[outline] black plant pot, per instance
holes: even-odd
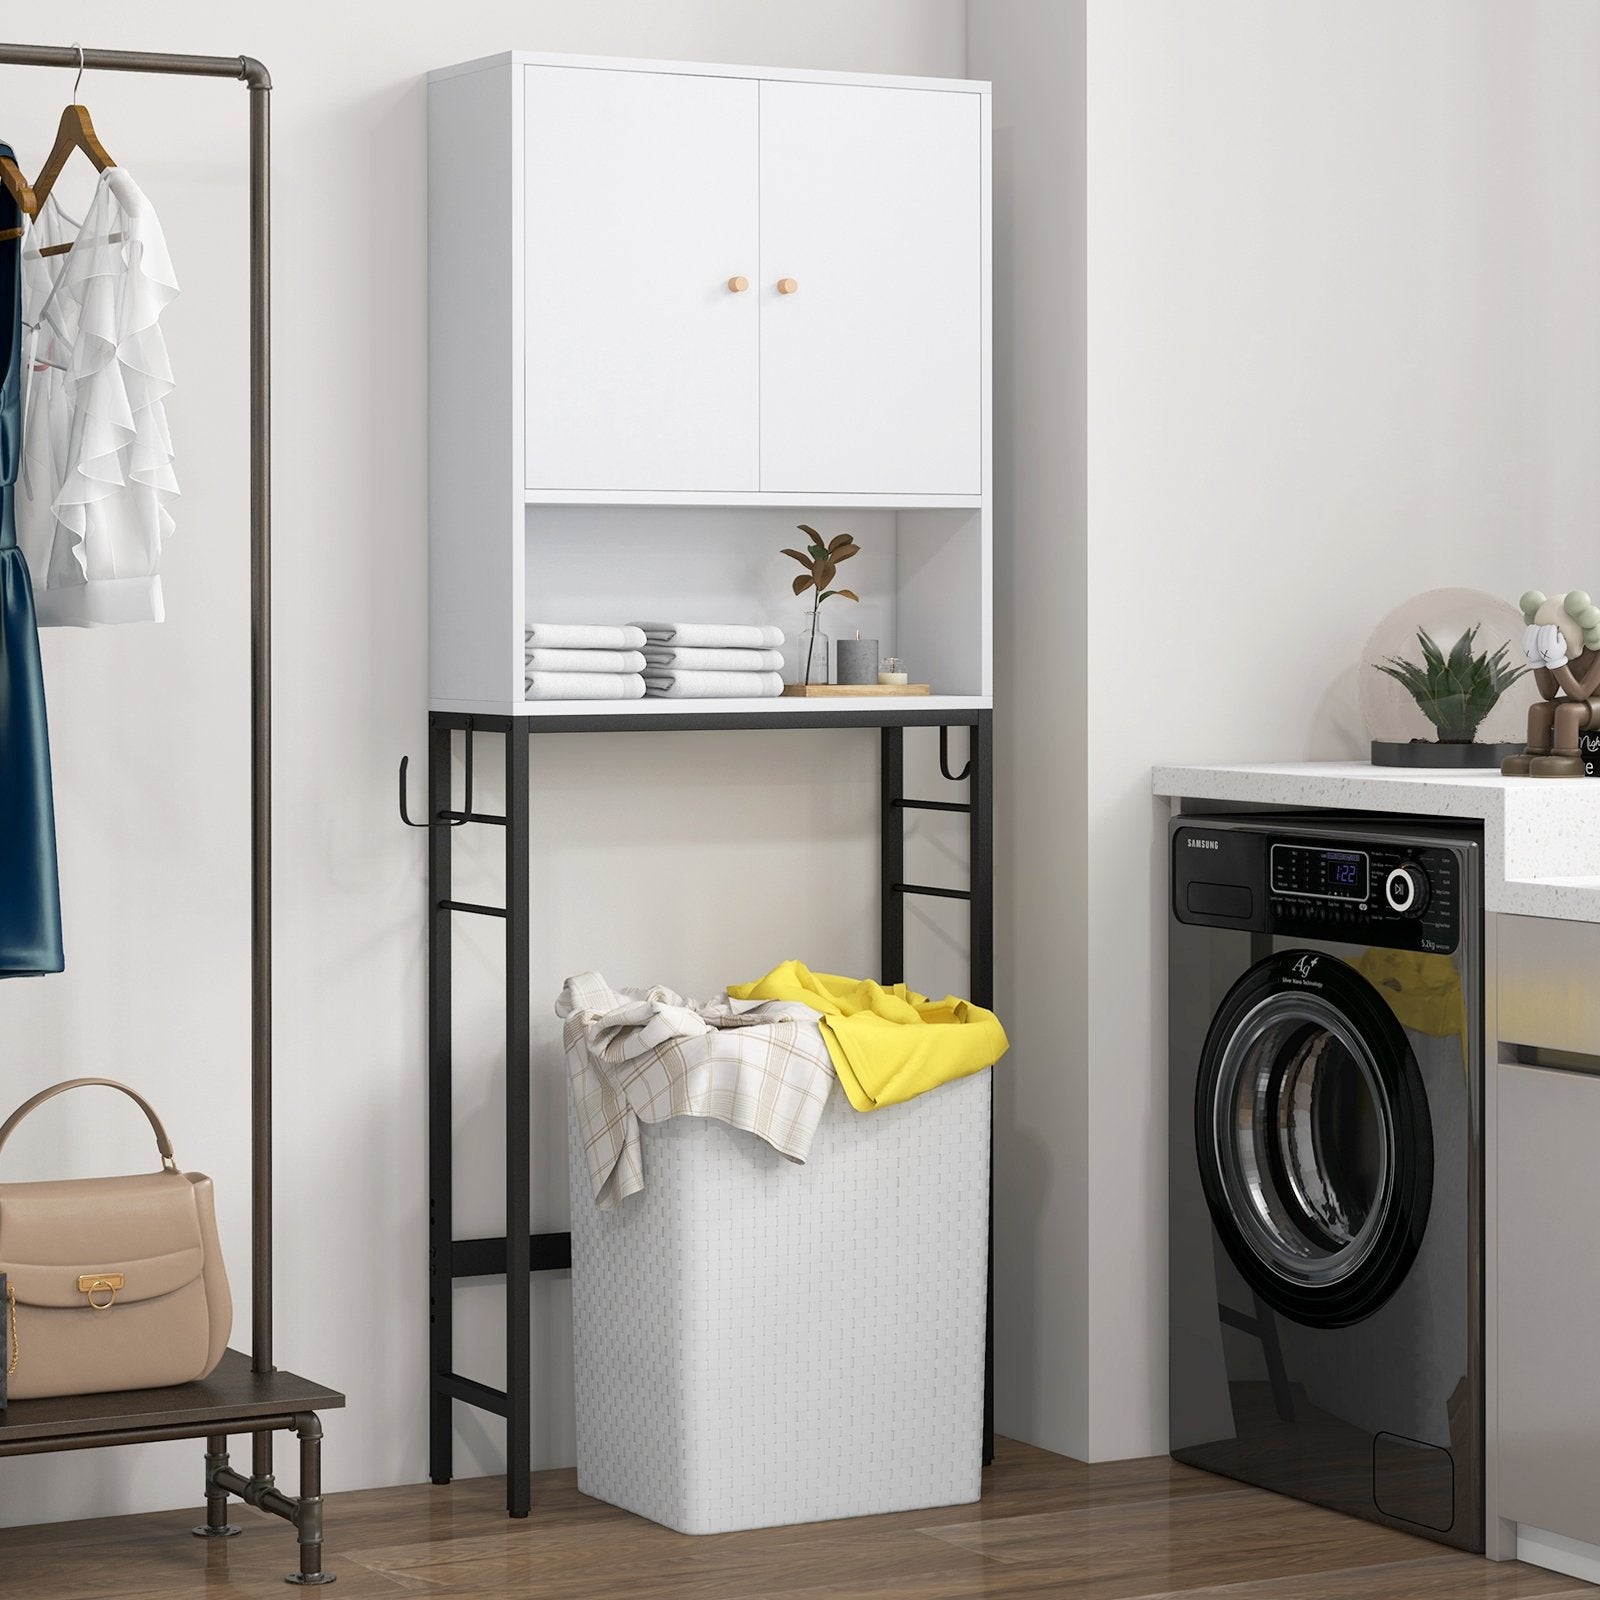
[[[1403,742],[1376,740],[1371,741],[1371,763],[1376,766],[1435,769],[1499,769],[1506,759],[1524,753],[1525,743],[1448,743],[1419,739]]]

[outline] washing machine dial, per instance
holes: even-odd
[[[1384,887],[1385,901],[1390,910],[1405,916],[1420,916],[1429,901],[1431,891],[1428,876],[1422,867],[1413,863],[1404,863],[1393,868],[1386,876]]]

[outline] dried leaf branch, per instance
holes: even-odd
[[[801,524],[797,528],[808,537],[806,552],[787,547],[780,552],[796,560],[806,570],[793,579],[793,592],[798,597],[810,589],[815,593],[812,610],[806,661],[800,682],[809,684],[811,667],[821,603],[828,598],[839,597],[859,602],[859,595],[847,588],[832,588],[838,566],[861,551],[851,534],[838,534],[825,543],[821,535],[809,525]]]

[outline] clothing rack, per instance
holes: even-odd
[[[430,1476],[435,1485],[452,1481],[454,1404],[459,1402],[507,1419],[507,1512],[525,1518],[531,1509],[531,1274],[571,1268],[571,1234],[531,1232],[530,753],[533,734],[851,728],[879,730],[880,916],[879,979],[888,985],[904,980],[906,896],[968,901],[970,997],[985,1009],[994,1007],[994,828],[992,711],[862,707],[818,712],[805,718],[769,711],[592,714],[552,708],[521,716],[430,712],[427,821],[413,822],[406,809],[406,760],[400,766],[399,805],[402,822],[428,829]],[[458,914],[504,920],[506,1233],[485,1238],[454,1237],[453,1087],[454,1083],[452,936]],[[460,1280],[505,1277],[506,1380],[502,1390],[456,1371],[453,1290]],[[915,809],[964,814],[969,818],[969,888],[906,883],[904,818]],[[456,831],[469,823],[505,829],[504,904],[493,906],[453,898],[453,854]],[[964,801],[919,799],[905,794],[904,739],[907,728],[938,728],[941,777],[968,788]],[[476,735],[495,735],[504,741],[504,814],[478,812],[473,791],[473,749]],[[991,1205],[982,1440],[983,1463],[993,1460],[993,1221]],[[952,772],[948,736],[952,725],[970,730],[966,767]],[[459,810],[452,797],[453,746],[456,733],[463,735],[464,793]]]
[[[257,59],[0,43],[0,64],[237,80],[249,90],[249,241],[251,733],[251,950],[252,974],[251,1087],[252,1321],[250,1357],[230,1349],[210,1378],[175,1388],[15,1402],[0,1417],[0,1457],[182,1439],[205,1439],[205,1522],[192,1531],[199,1537],[228,1537],[241,1531],[226,1520],[230,1495],[293,1524],[298,1538],[299,1566],[285,1581],[311,1586],[334,1581],[322,1564],[321,1411],[344,1406],[343,1394],[275,1368],[273,1358],[271,679],[270,75]],[[299,1495],[277,1489],[273,1467],[273,1435],[293,1431],[300,1445]],[[228,1462],[230,1434],[252,1436],[252,1472],[247,1478]]]

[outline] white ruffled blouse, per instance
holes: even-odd
[[[175,525],[168,505],[178,494],[164,400],[174,385],[159,317],[179,291],[159,221],[146,197],[123,167],[102,173],[86,217],[77,224],[49,197],[23,243],[25,362],[23,457],[16,495],[18,540],[29,561],[40,625],[89,626],[163,620],[160,554]],[[44,248],[71,242],[69,252],[47,257]]]

